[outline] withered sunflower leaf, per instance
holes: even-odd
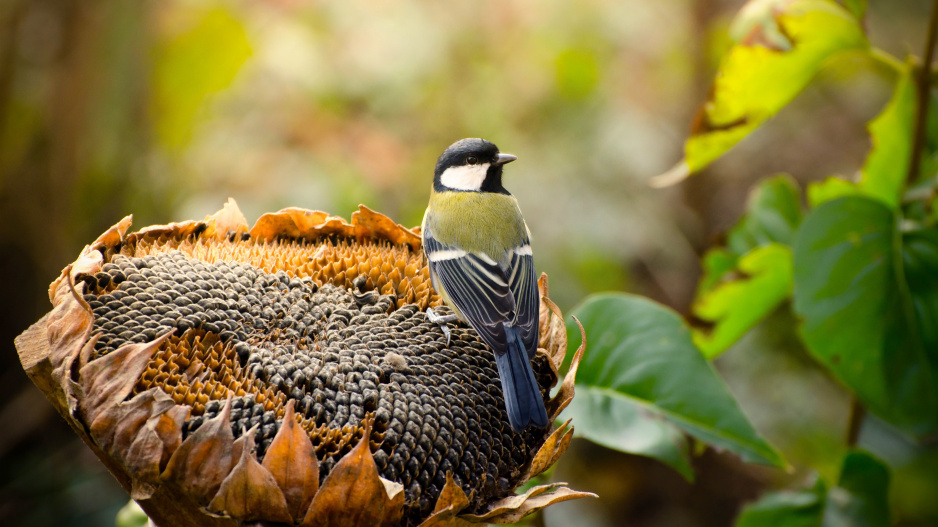
[[[367,426],[362,438],[354,448],[340,460],[326,478],[312,502],[302,525],[309,526],[352,527],[362,525],[392,525],[400,519],[403,513],[404,492],[399,492],[393,496],[389,496],[385,486],[382,482],[369,447],[370,426]]]
[[[208,420],[186,439],[172,455],[162,475],[162,479],[175,482],[186,492],[196,499],[206,502],[216,494],[224,478],[230,473],[234,463],[233,456],[233,447],[234,439],[229,422],[232,399],[230,395],[223,409],[216,417]]]
[[[555,503],[576,499],[588,497],[597,498],[596,494],[588,492],[576,491],[564,486],[560,486],[549,493],[534,496],[527,500],[516,509],[507,511],[495,517],[491,517],[486,521],[497,524],[507,524],[516,523],[524,517]]]
[[[469,500],[460,486],[456,484],[453,478],[452,472],[447,472],[445,485],[435,505],[433,513],[418,527],[438,527],[460,525],[464,525],[468,523],[457,518],[457,514],[469,505]]]
[[[523,494],[504,498],[494,503],[489,510],[481,514],[465,514],[460,517],[473,522],[502,523],[514,523],[524,516],[556,502],[586,497],[597,497],[594,493],[574,491],[567,488],[565,482],[557,482],[533,487]]]
[[[319,471],[318,462],[308,434],[295,421],[295,401],[291,399],[287,404],[281,427],[267,451],[262,464],[273,476],[285,496],[290,513],[294,519],[301,520],[318,489],[319,483]]]
[[[86,423],[93,423],[99,414],[123,401],[131,392],[137,380],[143,372],[152,356],[163,342],[171,335],[173,331],[167,331],[152,342],[128,344],[101,358],[88,363],[79,371],[79,382],[83,389],[84,399],[78,403]]]
[[[574,316],[572,318],[579,327],[581,333],[580,338],[580,344],[573,356],[571,363],[562,383],[560,388],[553,398],[547,404],[547,408],[551,420],[557,419],[559,415],[570,403],[574,397],[576,377],[579,365],[583,357],[586,347],[587,339],[585,331],[578,319]]]
[[[47,321],[47,333],[50,351],[48,358],[52,368],[52,377],[60,386],[65,384],[65,379],[73,379],[72,365],[79,356],[92,331],[94,319],[85,301],[79,296],[83,284],[74,284],[71,268],[68,268],[50,289],[50,295],[54,295],[54,309],[49,313]],[[97,260],[92,264],[99,266],[101,261]],[[83,255],[76,264],[87,257]],[[94,254],[101,255],[95,251]]]
[[[233,517],[248,521],[259,520],[293,523],[287,508],[287,503],[282,492],[270,472],[258,463],[253,453],[256,428],[252,428],[244,437],[245,441],[242,446],[240,460],[223,481],[217,493],[208,506],[209,511],[217,513],[225,513]]]

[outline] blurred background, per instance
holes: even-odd
[[[97,235],[131,212],[135,227],[205,217],[233,196],[251,223],[262,213],[296,205],[347,217],[361,202],[410,227],[420,223],[436,158],[447,145],[464,136],[484,136],[520,158],[507,169],[505,186],[518,198],[534,237],[537,267],[551,275],[551,295],[566,312],[592,291],[621,290],[647,295],[686,315],[699,274],[698,258],[741,214],[749,187],[760,178],[785,170],[803,182],[858,170],[870,145],[863,125],[880,111],[891,90],[886,73],[845,59],[831,66],[786,110],[705,172],[674,188],[652,190],[646,181],[677,162],[696,107],[703,101],[720,55],[728,47],[727,27],[743,0],[485,0],[445,3],[431,0],[257,1],[0,0],[0,274],[5,279],[0,326],[0,525],[33,526],[109,526],[128,497],[28,380],[17,359],[12,340],[50,309],[46,287]],[[729,526],[740,506],[770,488],[803,485],[818,473],[835,479],[849,412],[849,395],[814,364],[792,334],[793,320],[785,307],[715,362],[752,422],[793,464],[791,473],[740,464],[732,457],[708,449],[696,459],[697,481],[691,484],[663,465],[576,440],[552,477],[602,497],[557,505],[533,522],[546,525]],[[915,448],[870,417],[859,441],[895,469],[891,490],[894,515],[902,526],[938,525],[938,453]],[[868,27],[872,43],[900,56],[923,49],[928,2],[871,0]]]

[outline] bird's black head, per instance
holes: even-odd
[[[515,156],[500,153],[496,145],[483,139],[470,138],[460,140],[448,147],[438,159],[435,170],[434,187],[435,191],[460,191],[491,192],[509,194],[502,185],[502,175],[503,165],[516,159]]]

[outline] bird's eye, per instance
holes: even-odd
[[[466,163],[469,165],[474,165],[478,163],[478,158],[474,156],[468,156],[466,159]]]

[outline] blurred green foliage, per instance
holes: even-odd
[[[929,210],[938,196],[938,175],[931,163],[937,110],[931,103],[931,48],[922,60],[903,61],[869,45],[862,27],[866,4],[854,2],[843,6],[831,0],[750,0],[735,19],[737,43],[728,50],[686,145],[685,161],[656,179],[657,184],[673,183],[710,164],[787,104],[829,60],[846,51],[864,51],[870,64],[879,63],[892,69],[893,97],[868,126],[872,148],[857,178],[832,178],[808,188],[812,209],[803,214],[798,184],[783,175],[761,181],[751,192],[745,216],[728,232],[726,246],[713,248],[702,257],[704,272],[691,310],[697,323],[691,345],[687,329],[680,320],[648,322],[664,309],[652,302],[608,294],[590,296],[573,312],[585,320],[586,338],[594,341],[575,382],[580,391],[601,391],[570,406],[572,415],[581,416],[578,434],[609,447],[662,460],[684,474],[688,465],[675,463],[658,444],[672,446],[673,438],[649,432],[636,420],[601,416],[610,412],[630,413],[609,402],[625,395],[680,425],[668,411],[675,406],[709,424],[708,435],[685,427],[687,433],[711,445],[728,449],[747,459],[747,452],[724,442],[742,423],[732,397],[722,404],[688,376],[695,368],[677,359],[673,350],[683,347],[685,356],[712,358],[727,349],[780,306],[790,306],[797,318],[788,331],[796,331],[811,355],[853,394],[843,445],[848,449],[835,487],[822,478],[807,489],[770,492],[745,508],[737,520],[737,526],[785,527],[806,525],[883,527],[893,524],[889,506],[891,468],[861,448],[866,409],[895,428],[890,433],[928,451],[934,448],[938,418],[938,220]],[[934,2],[928,37],[929,48],[938,38],[938,2]],[[613,440],[642,432],[646,442]]]

